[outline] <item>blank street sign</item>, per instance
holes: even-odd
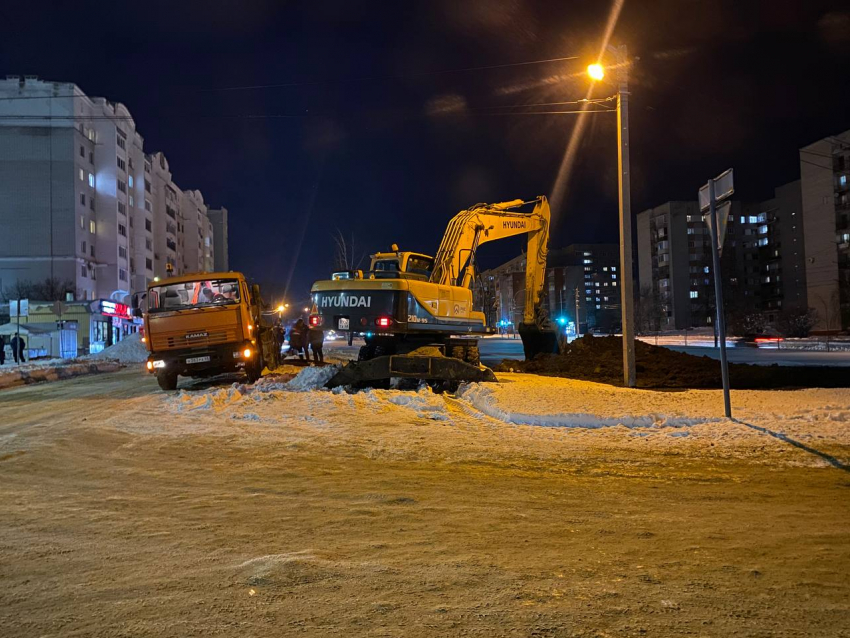
[[[734,192],[733,169],[731,168],[715,177],[715,201],[718,202],[730,197]],[[699,202],[701,211],[705,211],[709,209],[710,205],[708,183],[700,188],[699,193]]]

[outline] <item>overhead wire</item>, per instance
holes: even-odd
[[[391,79],[402,79],[406,77],[419,77],[469,72],[474,71],[500,69],[575,60],[581,56],[566,56],[561,57],[503,64],[468,67],[453,69],[395,74],[372,76],[364,76],[356,78],[342,78],[331,80],[318,80],[303,82],[275,83],[214,88],[206,90],[216,92],[254,90],[276,88],[284,88],[304,86],[314,86],[358,82],[377,81]]]

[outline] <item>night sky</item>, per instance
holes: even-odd
[[[329,275],[334,252],[333,231],[354,235],[359,254],[389,248],[389,244],[433,254],[450,217],[473,203],[549,195],[577,116],[516,114],[547,107],[497,108],[584,98],[589,86],[582,71],[597,53],[612,3],[599,1],[441,0],[391,2],[254,0],[177,2],[7,2],[0,5],[3,35],[0,53],[1,74],[33,74],[47,80],[77,83],[86,93],[127,104],[150,152],[164,151],[180,188],[201,190],[208,204],[230,209],[230,264],[266,286],[267,296],[305,299],[312,281]],[[631,77],[632,192],[633,213],[672,199],[693,199],[704,180],[733,165],[739,197],[746,200],[768,199],[774,186],[799,178],[798,147],[850,128],[850,9],[846,2],[627,0],[611,39],[639,57]],[[591,115],[562,206],[554,210],[553,245],[617,240],[616,117],[608,113]],[[520,243],[486,245],[479,256],[485,268],[517,254]],[[473,70],[460,70],[577,56],[577,60]],[[593,96],[613,95],[614,87],[600,83]]]

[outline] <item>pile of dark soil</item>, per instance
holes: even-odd
[[[504,372],[513,371],[586,380],[623,386],[622,337],[595,337],[588,335],[570,343],[561,355],[539,355],[530,361],[505,360],[493,370]],[[706,356],[700,357],[649,344],[637,340],[635,344],[637,385],[643,388],[722,388],[720,361]],[[744,364],[729,364],[731,389],[764,389],[802,387],[850,387],[850,367],[763,366]]]

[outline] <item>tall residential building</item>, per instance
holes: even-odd
[[[155,276],[166,276],[169,261],[176,272],[211,270],[214,259],[212,228],[200,192],[191,190],[184,212],[180,209],[184,193],[174,185],[163,154],[146,155],[143,141],[126,106],[87,95],[73,83],[48,82],[29,76],[0,79],[0,194],[4,203],[0,210],[0,291],[20,281],[38,282],[50,278],[71,283],[74,298],[122,300],[141,290]],[[180,232],[188,232],[187,253],[177,241]]]
[[[721,261],[721,270],[727,316],[757,312],[766,314],[769,321],[775,320],[783,310],[806,310],[802,208],[800,185],[799,181],[776,188],[774,198],[749,205],[733,201],[728,219]],[[657,327],[663,330],[675,330],[712,325],[714,318],[714,287],[711,246],[707,227],[696,202],[673,201],[643,212],[637,216],[639,282],[639,303],[652,305],[651,313],[661,315]]]
[[[823,331],[850,330],[850,130],[836,135],[827,137],[799,150],[802,188],[802,202],[805,218],[806,281],[809,305],[818,311],[819,322],[815,329]]]
[[[213,237],[214,243],[214,270],[218,272],[225,272],[229,270],[228,235],[228,210],[223,207],[216,209],[208,209],[207,214],[208,218],[212,224]]]
[[[562,318],[568,323],[575,323],[577,314],[580,331],[595,328],[610,331],[620,327],[619,257],[617,244],[579,244],[548,252],[543,305],[553,319]],[[521,255],[495,268],[482,272],[476,298],[476,307],[487,315],[490,325],[517,326],[522,320],[525,304],[525,255]]]

